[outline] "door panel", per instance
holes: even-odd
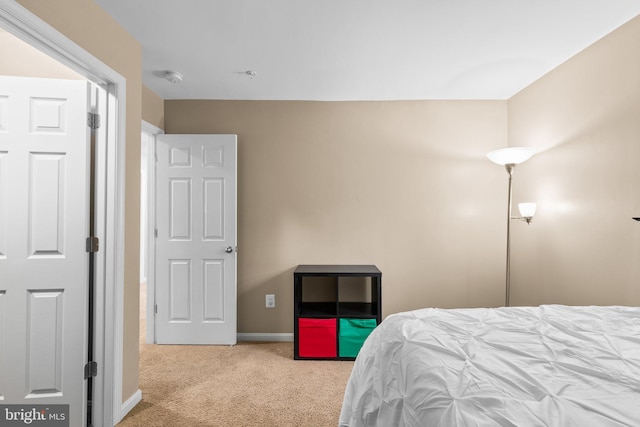
[[[27,353],[28,366],[27,371],[29,385],[27,398],[37,397],[45,394],[62,396],[62,388],[63,306],[64,295],[63,291],[28,291],[28,321],[27,334],[28,338]]]
[[[160,344],[235,344],[237,332],[236,287],[236,135],[158,135],[156,146],[157,155],[156,178],[156,223],[158,232],[156,242],[156,342]]]
[[[191,260],[175,260],[169,260],[170,270],[170,280],[169,284],[170,290],[170,322],[191,322],[191,308],[190,304],[191,300]]]
[[[224,262],[217,260],[203,260],[204,274],[203,272],[204,296],[203,300],[204,306],[204,313],[203,322],[217,322],[225,320],[223,303],[225,299],[224,294],[225,290],[224,285]]]
[[[204,179],[204,209],[207,214],[204,219],[204,232],[203,239],[211,241],[214,240],[224,240],[224,213],[225,209],[224,186],[224,180],[220,179]]]
[[[0,77],[0,403],[29,405],[52,404],[69,404],[70,425],[84,425],[86,415],[86,389],[83,369],[87,359],[87,299],[88,258],[85,248],[85,239],[88,235],[89,195],[88,127],[86,123],[88,100],[88,83],[84,81],[49,80],[18,77]]]
[[[30,182],[28,216],[29,254],[31,258],[39,257],[64,256],[65,214],[64,195],[64,178],[66,174],[65,155],[57,153],[30,153],[29,178]]]
[[[170,238],[174,241],[183,240],[187,241],[191,240],[191,195],[192,191],[191,186],[191,179],[185,178],[170,178],[170,199],[169,203],[170,207]]]

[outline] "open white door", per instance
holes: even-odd
[[[87,125],[88,85],[86,81],[51,80],[17,77],[0,77],[0,403],[26,405],[69,405],[69,425],[77,426],[86,425],[86,385],[84,369],[87,358],[87,307],[88,259],[85,243],[89,226],[89,129]]]
[[[157,344],[235,344],[237,339],[236,276],[236,172],[237,156],[236,135],[158,135],[156,141],[157,164],[156,169],[156,251],[155,274],[156,312],[155,322]]]

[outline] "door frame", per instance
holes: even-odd
[[[101,241],[101,249],[95,258],[95,360],[98,364],[98,376],[94,379],[93,407],[94,425],[113,426],[142,398],[139,392],[134,395],[135,400],[122,403],[122,368],[124,265],[124,182],[126,115],[126,79],[115,71],[16,2],[9,0],[0,0],[0,27],[104,88],[107,96],[107,116],[102,123],[107,128],[105,144],[101,144],[96,156],[96,233]]]
[[[156,170],[155,153],[156,135],[165,134],[163,130],[143,120],[141,130],[151,137],[146,153],[146,158],[142,158],[142,162],[145,162],[147,166],[147,186],[146,190],[147,196],[146,205],[147,209],[146,236],[146,259],[147,273],[146,284],[147,288],[146,297],[146,321],[145,340],[147,344],[155,344],[155,267],[155,238],[156,218],[155,195],[155,178]]]

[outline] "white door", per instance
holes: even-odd
[[[156,226],[157,232],[155,274],[156,306],[156,343],[161,344],[235,344],[237,335],[236,280],[236,169],[237,156],[236,135],[157,135],[156,146],[157,159],[156,174]]]
[[[86,409],[86,389],[83,369],[87,359],[87,300],[88,262],[85,240],[88,235],[89,178],[87,113],[89,88],[86,81],[49,80],[18,77],[0,77],[0,404],[38,405],[69,404],[70,425],[85,425]]]

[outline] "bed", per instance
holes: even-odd
[[[393,427],[405,426],[438,427],[472,426],[563,427],[640,426],[640,308],[615,306],[607,307],[575,307],[555,305],[527,307],[460,309],[424,309],[388,316],[368,337],[358,355],[346,388],[339,423],[340,427],[376,426]]]

